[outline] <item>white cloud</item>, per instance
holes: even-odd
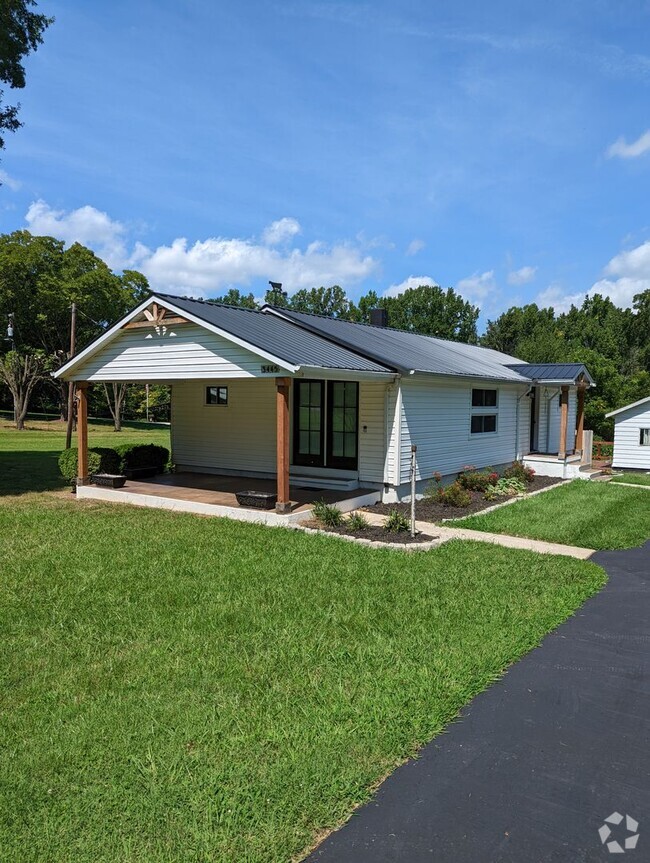
[[[46,202],[40,200],[30,205],[25,218],[29,231],[34,234],[52,236],[69,244],[78,242],[91,248],[113,268],[120,268],[128,264],[125,242],[126,227],[118,221],[113,220],[105,213],[89,205],[67,212],[51,208]]]
[[[581,293],[567,294],[561,286],[556,284],[552,284],[547,288],[535,297],[534,302],[541,308],[545,308],[552,307],[558,313],[568,312],[572,305],[581,306],[586,296],[586,293]]]
[[[525,285],[534,279],[537,268],[530,266],[525,266],[515,270],[511,270],[508,274],[507,278],[508,284],[515,286]]]
[[[481,273],[477,272],[470,276],[460,280],[457,284],[456,289],[466,300],[480,303],[490,295],[496,293],[497,289],[493,271],[488,271]]]
[[[407,290],[412,288],[416,288],[422,285],[437,287],[439,285],[435,280],[428,276],[410,276],[399,284],[394,284],[384,291],[383,296],[389,297],[390,296],[395,297]]]
[[[650,151],[650,130],[648,130],[637,139],[629,144],[626,141],[622,136],[607,149],[607,157],[617,157],[627,159],[636,158]]]
[[[297,220],[289,217],[285,217],[273,222],[264,229],[262,237],[264,244],[269,246],[273,246],[284,243],[288,241],[301,232],[301,226]]]
[[[406,256],[413,256],[423,249],[426,246],[423,240],[415,238],[409,244],[406,250]]]
[[[27,226],[32,233],[51,235],[70,244],[77,241],[92,248],[114,269],[129,267],[140,269],[146,276],[155,290],[188,291],[196,295],[216,294],[232,286],[246,286],[256,279],[271,279],[281,281],[289,292],[303,288],[337,283],[347,285],[361,281],[378,269],[378,262],[357,243],[342,242],[331,245],[313,241],[304,248],[289,247],[289,240],[301,231],[297,220],[286,217],[271,223],[262,233],[262,239],[215,237],[193,242],[180,236],[169,244],[151,248],[137,241],[129,248],[127,227],[104,213],[89,205],[71,211],[55,210],[42,200],[29,206],[26,218]]]
[[[586,297],[598,294],[610,298],[613,303],[622,308],[631,308],[634,296],[650,289],[650,240],[636,247],[619,253],[610,260],[603,270],[604,277],[595,282],[587,292],[567,294],[560,286],[552,285],[534,299],[538,305],[552,306],[559,312],[566,311],[573,305],[580,306]]]
[[[12,191],[16,191],[20,189],[22,185],[22,183],[9,175],[4,169],[0,169],[0,183],[8,188]]]

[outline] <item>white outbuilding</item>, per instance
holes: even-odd
[[[607,414],[607,417],[614,417],[615,423],[613,463],[613,468],[618,468],[650,471],[650,396]]]

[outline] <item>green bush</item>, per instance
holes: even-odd
[[[515,477],[503,477],[486,489],[484,495],[484,500],[493,500],[502,497],[510,497],[526,493],[527,489],[526,483]]]
[[[406,515],[397,510],[392,510],[389,514],[385,522],[385,528],[387,531],[392,533],[405,532],[410,530],[410,522]]]
[[[466,508],[471,504],[472,500],[470,492],[460,484],[458,480],[446,487],[439,486],[436,491],[436,500],[444,505],[456,508]]]
[[[515,461],[503,471],[503,477],[507,479],[516,479],[524,483],[532,483],[535,477],[535,471],[531,468],[526,466],[520,461]]]
[[[94,447],[89,449],[88,456],[88,469],[89,475],[96,473],[106,473],[117,474],[121,470],[119,454],[112,448]],[[59,469],[63,477],[73,485],[78,475],[78,448],[70,448],[61,453],[58,460]]]
[[[346,527],[351,530],[356,532],[365,530],[369,528],[369,524],[366,518],[360,512],[354,512],[346,519]]]
[[[467,467],[458,476],[458,483],[465,489],[472,491],[484,492],[488,486],[494,484],[500,476],[490,468],[487,468],[482,471],[478,471],[473,468]]]
[[[151,444],[123,444],[114,448],[120,459],[120,468],[122,473],[131,470],[142,468],[151,468],[155,467],[159,473],[163,472],[169,460],[170,454],[168,449],[162,446]]]
[[[333,505],[327,504],[324,500],[314,502],[312,509],[315,518],[327,527],[339,527],[343,522],[343,515],[339,509]]]

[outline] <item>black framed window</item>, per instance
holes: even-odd
[[[207,386],[206,389],[205,404],[208,405],[227,406],[228,402],[228,387],[222,386]]]
[[[472,389],[472,407],[497,407],[498,390],[494,389]]]
[[[640,446],[650,446],[650,428],[640,428],[640,441],[639,439]]]
[[[476,414],[471,417],[471,434],[490,433],[497,432],[497,414]]]

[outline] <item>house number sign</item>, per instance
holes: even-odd
[[[261,373],[265,374],[279,374],[280,370],[279,366],[275,365],[261,365]]]

